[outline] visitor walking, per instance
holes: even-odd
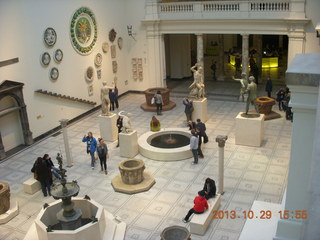
[[[162,115],[162,111],[163,101],[162,97],[161,92],[159,89],[156,94],[154,96],[154,101],[156,105],[157,113],[157,115]]]
[[[92,132],[88,132],[87,136],[85,135],[82,140],[82,142],[86,142],[87,144],[87,149],[86,147],[87,153],[88,154],[90,154],[91,158],[91,166],[93,171],[95,164],[95,154],[97,146],[97,142],[95,138],[93,137]]]
[[[205,197],[205,192],[202,190],[198,192],[198,197],[197,195],[194,199],[194,207],[190,209],[185,217],[184,216],[183,222],[186,223],[190,221],[189,219],[191,215],[195,213],[196,214],[200,214],[204,212],[205,210],[209,208],[207,201],[207,200]]]
[[[192,129],[191,132],[192,136],[190,138],[190,148],[192,152],[194,158],[194,162],[193,160],[192,164],[197,164],[198,162],[198,137],[197,137],[195,129]]]
[[[119,108],[118,95],[118,89],[116,85],[114,89],[115,97],[115,105],[117,109]]]
[[[204,159],[204,156],[201,148],[202,140],[201,131],[197,126],[196,128],[196,132],[198,139],[198,157],[202,159],[203,157]]]
[[[119,147],[119,135],[123,126],[123,117],[119,115],[118,120],[117,118],[117,122],[116,125],[117,123],[118,133],[118,142],[116,147]]]
[[[266,91],[269,98],[271,97],[272,88],[273,86],[272,81],[269,75],[267,78],[266,86],[265,87],[265,91]]]
[[[107,171],[107,166],[106,162],[109,157],[108,153],[108,149],[107,146],[102,138],[99,138],[99,143],[97,147],[97,151],[100,162],[101,168],[102,173],[104,170],[105,174],[109,173]]]
[[[190,100],[186,98],[183,99],[183,103],[185,106],[185,110],[184,110],[187,120],[187,122],[192,121],[193,104],[192,100]]]
[[[112,89],[110,89],[109,92],[110,107],[110,111],[114,111],[115,107],[116,96],[115,92],[112,91]]]

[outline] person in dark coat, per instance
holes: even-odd
[[[52,173],[57,179],[61,179],[61,176],[59,174],[59,169],[55,167],[52,161],[50,156],[48,155],[50,154],[44,154],[43,159],[46,160],[46,165],[47,163],[48,168],[50,168]]]
[[[189,122],[188,120],[188,124],[189,130],[196,129],[196,128],[195,124],[196,126],[195,122],[194,122],[190,120]]]
[[[108,150],[107,146],[102,138],[99,138],[99,143],[97,147],[97,150],[98,156],[100,160],[101,169],[102,173],[104,170],[105,174],[109,173],[107,171],[107,166],[106,162],[107,158],[109,158]]]
[[[206,127],[204,123],[200,121],[202,120],[198,119],[197,118],[196,128],[199,128],[200,132],[199,136],[204,138],[204,143],[207,143],[208,141],[208,137],[206,133]]]
[[[115,107],[116,97],[117,99],[115,92],[111,91],[113,90],[111,88],[109,91],[110,107],[110,111],[114,111]]]
[[[273,87],[271,78],[269,77],[268,76],[265,88],[266,93],[267,91],[268,97],[271,97],[272,87]]]
[[[119,133],[120,133],[123,126],[123,117],[121,116],[119,116],[117,120],[117,124],[116,122],[118,130],[118,142],[116,147],[119,147]]]
[[[185,105],[185,109],[184,111],[186,115],[187,121],[187,122],[192,121],[192,119],[193,105],[192,101],[186,98],[183,99],[183,104]]]
[[[117,110],[119,108],[118,95],[118,89],[116,85],[114,89],[115,97],[115,103]]]
[[[215,197],[216,193],[216,185],[214,180],[209,178],[208,177],[205,181],[204,185],[203,190],[205,193],[205,198],[207,199]]]
[[[204,159],[204,156],[201,148],[202,140],[201,130],[197,127],[196,128],[196,134],[198,138],[198,157],[202,159],[203,157]]]
[[[50,167],[48,167],[46,160],[40,157],[38,157],[32,169],[31,170],[32,172],[36,172],[37,178],[36,178],[41,184],[41,186],[44,197],[49,196],[47,195],[51,196],[51,192],[52,178],[51,171]]]

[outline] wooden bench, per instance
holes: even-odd
[[[31,178],[29,179],[24,182],[23,183],[23,188],[25,193],[31,194],[31,195],[35,193],[41,189],[41,185],[39,181],[33,178]]]
[[[215,198],[212,198],[208,200],[209,209],[207,209],[204,213],[200,214],[193,214],[193,215],[190,222],[190,232],[194,234],[203,235],[204,235],[212,219],[214,214],[213,211],[215,211],[219,208],[221,200],[221,195],[219,194],[217,194]]]

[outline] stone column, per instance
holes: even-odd
[[[229,137],[225,136],[220,135],[216,137],[216,142],[218,142],[219,150],[219,178],[218,189],[218,193],[222,195],[224,194],[224,158],[224,151],[225,143],[228,138]]]
[[[247,77],[249,72],[248,69],[249,52],[249,34],[243,33],[245,34],[241,34],[242,36],[242,72],[245,72],[247,75]]]
[[[196,34],[197,38],[197,63],[200,63],[203,69],[202,74],[202,79],[204,83],[204,61],[203,44],[203,34]]]
[[[224,38],[223,34],[219,34],[218,37],[219,54],[219,59],[217,68],[218,72],[217,70],[218,77],[216,78],[220,81],[223,81],[224,79]]]
[[[254,35],[253,38],[253,45],[256,49],[257,53],[255,54],[256,58],[256,63],[258,67],[259,71],[259,82],[262,83],[262,35]]]
[[[63,135],[65,150],[67,162],[67,167],[72,167],[73,165],[73,161],[70,148],[69,149],[69,144],[67,131],[67,127],[68,119],[62,119],[58,122],[60,122],[62,131],[63,133]]]
[[[291,218],[285,219],[279,219],[276,234],[273,240],[278,240],[289,239],[293,240],[308,239],[318,239],[319,235],[319,214],[320,209],[319,205],[313,210],[311,203],[312,196],[319,188],[319,175],[316,176],[317,180],[316,185],[312,185],[312,170],[319,167],[319,154],[313,161],[313,151],[320,146],[314,146],[314,139],[318,138],[317,127],[317,110],[319,95],[318,96],[319,88],[320,70],[316,63],[320,62],[320,53],[311,53],[309,54],[297,54],[288,68],[286,74],[286,82],[291,91],[291,99],[289,104],[292,108],[293,114],[291,149],[290,158],[288,169],[288,176],[286,196],[284,197],[283,210],[288,210]],[[311,223],[310,230],[318,231],[317,237],[309,238],[302,238],[304,232],[306,228],[306,223]],[[306,211],[308,215],[307,219],[297,216],[297,211]],[[316,214],[316,222],[312,222],[311,214]]]
[[[1,132],[0,133],[0,160],[4,159],[6,156],[6,155],[2,139]]]

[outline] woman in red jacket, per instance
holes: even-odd
[[[188,213],[183,220],[184,223],[186,223],[190,221],[189,218],[193,213],[199,214],[204,212],[208,207],[207,199],[205,197],[205,193],[203,190],[198,192],[198,196],[194,198],[194,207],[190,209]]]

